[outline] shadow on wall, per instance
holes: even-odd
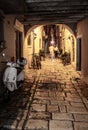
[[[3,92],[3,87],[4,89],[3,84],[3,74],[6,67],[6,65],[5,64],[0,62],[0,96],[1,96]]]

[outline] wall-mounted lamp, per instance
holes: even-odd
[[[34,37],[33,39],[36,39],[37,38],[37,34],[35,33],[33,33]]]
[[[4,44],[1,40],[0,44],[0,48],[3,48],[4,46]]]
[[[2,50],[5,46],[5,41],[0,41],[0,47]]]
[[[69,35],[68,39],[70,40],[71,38]]]

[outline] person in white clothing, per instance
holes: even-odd
[[[50,56],[52,61],[54,58],[54,46],[52,44],[49,48]]]

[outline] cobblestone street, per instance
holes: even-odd
[[[52,62],[51,61],[48,57],[45,61],[42,61],[42,68],[38,70],[34,69],[35,70],[32,69],[26,70],[26,79],[23,87],[11,94],[12,98],[11,99],[8,103],[6,103],[1,100],[0,101],[0,130],[88,130],[88,85],[83,81],[82,76],[80,76],[78,72],[77,73],[71,65],[63,66],[61,62],[60,61],[56,59]]]

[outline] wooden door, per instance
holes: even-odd
[[[78,38],[77,41],[77,51],[76,56],[77,54],[76,59],[77,59],[76,62],[76,70],[81,70],[81,38]]]

